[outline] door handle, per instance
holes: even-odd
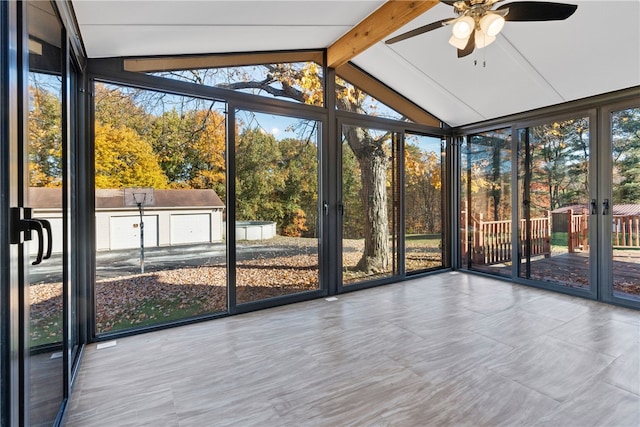
[[[325,216],[328,215],[329,210],[329,206],[327,202],[325,200],[323,203],[323,212]]]
[[[603,204],[603,215],[608,215],[609,211],[609,199],[604,199]]]
[[[38,238],[38,250],[36,260],[31,265],[37,265],[41,263],[43,259],[44,240],[43,235],[43,226],[41,222],[37,220],[33,219],[25,219],[22,220],[26,227],[23,231],[36,231]]]
[[[593,215],[597,214],[597,203],[596,199],[591,199],[591,214]]]
[[[51,224],[48,220],[37,218],[33,219],[39,222],[40,222],[44,230],[46,230],[47,234],[47,248],[46,253],[42,256],[45,260],[50,258],[52,253],[53,239]]]
[[[32,208],[26,208],[12,207],[9,212],[10,232],[10,244],[19,244],[32,239],[32,231],[37,232],[38,244],[38,249],[36,259],[31,265],[37,265],[41,263],[43,259],[47,259],[51,257],[53,239],[51,225],[48,220],[31,218]],[[47,249],[45,254],[44,250],[44,233],[45,229],[47,233]]]

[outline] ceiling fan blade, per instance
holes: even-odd
[[[458,0],[440,0],[440,2],[446,4],[450,6],[453,6],[456,1]]]
[[[566,4],[562,3],[526,1],[514,2],[505,4],[500,6],[495,10],[508,9],[508,13],[505,17],[505,21],[543,21],[562,20],[566,19],[574,13],[577,8],[577,5]]]
[[[450,21],[450,19],[444,19],[426,25],[415,29],[392,38],[385,41],[386,44],[392,44],[415,36],[437,29],[442,27],[444,22]]]
[[[474,50],[475,46],[475,38],[473,32],[469,37],[467,43],[467,44],[464,49],[458,49],[457,52],[457,56],[458,58],[462,58],[467,56],[471,54]]]

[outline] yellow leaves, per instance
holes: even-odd
[[[418,147],[410,146],[406,146],[405,153],[405,175],[406,183],[410,185],[427,184],[438,190],[442,187],[442,179],[441,172],[442,166],[439,153],[433,152],[421,152]]]
[[[126,127],[114,128],[109,125],[102,125],[96,122],[95,131],[95,152],[96,188],[152,187],[161,189],[168,187],[167,179],[159,165],[150,144],[142,139],[136,132]]]
[[[286,225],[283,229],[282,234],[289,237],[298,237],[302,236],[302,232],[309,230],[306,224],[306,214],[303,209],[298,209],[293,212],[293,217],[290,224]]]
[[[311,105],[323,105],[323,85],[320,76],[320,67],[315,62],[307,62],[301,71],[301,77],[298,83],[305,94],[305,103]]]

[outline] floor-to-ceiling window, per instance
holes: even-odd
[[[345,80],[336,78],[336,111],[325,109],[323,56],[313,52],[242,55],[237,66],[229,57],[200,58],[200,68],[189,69],[190,58],[163,58],[123,62],[124,72],[106,72],[116,60],[92,60],[89,71],[94,75],[94,115],[96,236],[95,331],[102,338],[122,331],[234,313],[344,290],[354,284],[366,286],[391,282],[409,273],[422,273],[446,266],[443,211],[444,131],[416,123]],[[340,255],[343,269],[332,269],[325,258]],[[336,135],[329,135],[329,119],[339,123]],[[342,178],[339,190],[328,184],[338,175]],[[401,223],[405,210],[412,224],[406,229]],[[405,153],[412,169],[404,174]],[[330,145],[342,142],[339,153]],[[338,246],[338,233],[347,244]],[[376,81],[366,85],[375,92]]]
[[[226,104],[219,101],[171,94],[97,82],[94,86],[95,96],[95,134],[96,277],[95,290],[96,330],[98,334],[137,327],[145,327],[192,317],[227,311],[227,254],[225,240],[226,202]]]

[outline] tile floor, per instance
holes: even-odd
[[[640,426],[640,312],[463,273],[447,273],[338,296],[338,301],[317,300],[116,340],[118,345],[98,350],[95,344],[88,346],[70,403],[65,426],[195,426],[565,426]]]

